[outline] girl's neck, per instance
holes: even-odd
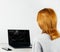
[[[53,40],[59,38],[60,36],[58,32],[50,33],[50,34],[45,32],[41,32],[44,33],[48,34],[51,38],[51,40]]]

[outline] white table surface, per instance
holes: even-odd
[[[6,43],[0,43],[0,52],[32,52],[32,48],[14,48],[10,46]],[[13,50],[11,51],[7,51],[1,48],[9,48]]]

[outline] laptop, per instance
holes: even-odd
[[[8,41],[9,45],[15,48],[31,48],[30,37],[30,31],[28,30],[22,30],[12,29],[8,29]]]

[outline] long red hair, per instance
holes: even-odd
[[[45,8],[41,10],[38,12],[37,19],[37,21],[39,26],[42,30],[43,33],[45,33],[49,34],[52,40],[58,38],[59,36],[59,34],[57,30],[57,18],[56,14],[54,10],[50,8]]]

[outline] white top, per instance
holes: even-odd
[[[49,35],[48,35],[44,33],[45,34],[41,34],[34,42],[32,46],[32,52],[42,52],[41,48],[42,46],[43,52],[60,52],[60,38],[54,39],[56,40],[51,40]]]

